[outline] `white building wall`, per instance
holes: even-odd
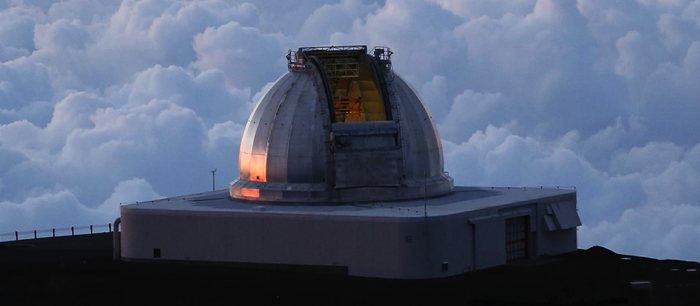
[[[505,264],[506,260],[505,239],[505,223],[504,219],[498,219],[494,218],[474,223],[475,233],[475,261],[476,269],[481,269],[499,265]]]
[[[576,201],[575,197],[570,197],[547,202],[539,203],[537,210],[538,211],[537,218],[533,221],[536,221],[536,238],[539,243],[535,253],[537,257],[545,255],[555,255],[575,251],[577,248],[577,228],[581,223],[576,212]],[[557,214],[551,209],[552,205],[556,205],[561,220],[557,220]],[[547,224],[547,219],[550,219],[553,224]]]
[[[122,256],[127,260],[164,260],[280,264],[347,267],[349,275],[388,278],[427,278],[444,277],[484,268],[505,264],[505,219],[518,216],[530,216],[530,259],[546,254],[555,255],[576,250],[576,227],[551,230],[543,220],[548,213],[547,207],[553,203],[565,203],[557,207],[566,211],[568,205],[575,207],[575,194],[569,198],[559,199],[553,202],[527,203],[496,207],[444,216],[412,217],[363,217],[255,212],[205,212],[122,208]],[[160,248],[160,259],[154,259],[153,248]]]
[[[161,260],[180,260],[283,264],[331,266],[347,266],[349,275],[394,278],[415,278],[434,277],[431,270],[440,270],[440,263],[429,263],[427,247],[429,241],[442,244],[436,237],[430,239],[421,235],[424,231],[424,221],[416,218],[360,218],[324,217],[242,213],[238,214],[194,215],[155,213],[137,210],[122,210],[122,256],[126,259],[153,259],[153,248],[160,248]],[[450,271],[449,276],[462,271]]]
[[[415,226],[426,232],[422,235],[425,247],[422,251],[426,254],[428,261],[424,264],[426,271],[424,275],[431,278],[450,276],[468,272],[473,270],[472,257],[472,231],[469,225],[467,213],[458,215],[431,217],[430,215],[424,219],[422,217],[420,221],[421,227]]]

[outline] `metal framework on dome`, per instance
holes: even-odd
[[[295,51],[289,49],[286,57],[288,60],[288,71],[294,71],[304,69],[304,65],[309,57],[313,56],[318,58],[323,64],[329,79],[336,78],[347,78],[358,77],[360,73],[359,55],[367,54],[367,46],[363,45],[351,45],[349,46],[331,46],[309,47],[302,47]],[[381,65],[391,71],[391,56],[393,53],[388,47],[376,46],[370,52]]]

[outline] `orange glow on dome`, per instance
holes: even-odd
[[[241,188],[241,195],[245,197],[254,198],[259,198],[260,196],[260,194],[259,189],[255,188]]]
[[[267,171],[266,170],[267,155],[263,155],[251,154],[250,157],[249,169],[250,173],[249,180],[253,181],[266,182],[266,177]]]

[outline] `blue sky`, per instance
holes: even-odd
[[[579,230],[579,248],[602,245],[617,252],[656,257],[700,260],[700,132],[700,16],[700,0],[575,1],[537,0],[500,0],[314,1],[114,1],[110,0],[26,1],[0,1],[0,232],[109,223],[117,217],[119,203],[206,191],[211,187],[211,170],[217,168],[217,187],[222,189],[237,176],[237,150],[246,118],[265,88],[286,71],[285,51],[302,46],[356,44],[392,47],[394,69],[415,87],[429,107],[443,139],[445,166],[458,185],[497,186],[576,186],[583,225]]]

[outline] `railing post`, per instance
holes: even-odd
[[[119,216],[118,218],[116,218],[114,222],[113,243],[113,259],[116,260],[120,260],[121,258],[121,241],[120,243],[121,238],[119,230],[119,226],[121,222],[121,220]]]
[[[33,239],[39,239],[39,232],[46,231],[48,230],[35,230],[30,231],[22,232],[24,236],[25,235],[33,233],[34,237]],[[107,224],[110,233],[118,230],[118,226],[119,225],[115,224],[114,230],[111,222]],[[95,234],[95,225],[89,225],[90,234]],[[19,240],[20,231],[14,231],[15,241]],[[51,237],[56,237],[56,228],[51,228]],[[71,232],[71,236],[75,236],[75,226],[70,227]],[[27,237],[22,239],[32,239]],[[97,225],[98,227],[105,225]],[[86,226],[81,228],[86,229]],[[66,229],[68,228],[64,228],[64,230]],[[11,234],[11,232],[7,234]]]

